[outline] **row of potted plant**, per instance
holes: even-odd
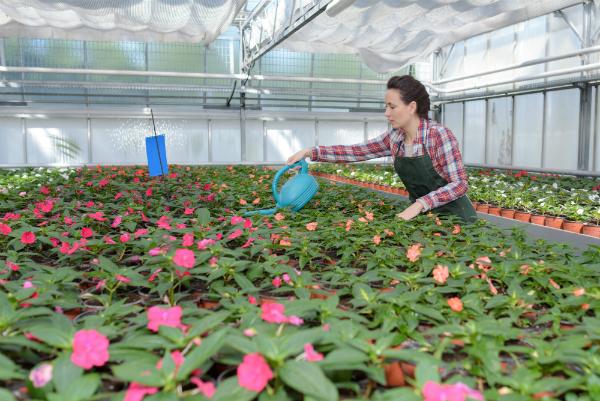
[[[246,211],[272,206],[270,191],[273,170],[248,167],[215,168],[172,166],[166,178],[148,178],[145,168],[99,166],[91,169],[1,171],[0,180],[12,186],[0,196],[0,400],[219,400],[412,400],[439,401],[451,399],[522,400],[532,399],[593,400],[600,378],[597,361],[600,296],[597,269],[600,251],[592,247],[578,255],[566,246],[529,242],[522,232],[506,233],[482,221],[463,227],[456,219],[422,215],[407,223],[394,217],[407,204],[352,186],[335,186],[322,179],[318,195],[298,214],[284,209],[271,216],[242,217]]]

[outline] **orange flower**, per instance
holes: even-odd
[[[364,223],[368,223],[368,220],[366,218],[362,217],[361,217],[357,220]]]
[[[393,233],[392,231],[388,229],[384,229],[384,233],[388,236],[390,237],[394,235],[394,231]]]
[[[286,239],[281,239],[280,241],[280,245],[285,246],[292,246],[291,241],[290,241]]]
[[[258,197],[252,201],[252,204],[257,205],[259,202],[260,204],[260,198]]]
[[[457,224],[455,225],[454,226],[454,230],[453,228],[452,234],[459,234],[461,231],[461,226]]]
[[[246,205],[247,203],[247,201],[246,200],[242,198],[242,199],[239,200],[240,205]]]
[[[585,294],[585,289],[583,288],[578,288],[573,291],[573,295],[577,297],[581,296]]]
[[[531,269],[529,265],[525,264],[520,266],[520,270],[521,274],[525,275],[529,275],[528,274],[530,270]]]
[[[588,310],[590,306],[589,303],[585,303],[581,305],[581,309],[584,310]]]
[[[313,222],[306,224],[306,229],[309,231],[315,231],[317,228],[318,223],[316,222]]]
[[[350,231],[351,227],[353,223],[353,221],[354,220],[350,219],[348,220],[347,220],[345,229],[347,232]]]
[[[549,282],[554,288],[558,290],[559,289],[561,288],[554,280],[550,278],[549,281]]]
[[[449,276],[449,274],[448,267],[444,265],[440,265],[438,264],[433,270],[433,276],[434,280],[440,284],[444,284],[447,280]]]
[[[373,213],[367,211],[366,213],[365,211],[365,216],[367,220],[372,221],[374,220],[374,216]]]
[[[452,310],[455,312],[461,312],[463,309],[463,304],[460,298],[456,297],[454,297],[449,299],[448,298],[447,302],[451,309]]]
[[[276,221],[280,221],[284,219],[286,217],[281,213],[276,213],[274,217]]]
[[[409,247],[406,254],[407,258],[412,262],[416,262],[419,258],[421,254],[421,250],[422,244],[421,246],[420,242]]]
[[[377,245],[379,245],[381,241],[381,237],[379,235],[375,235],[373,238],[373,242]]]

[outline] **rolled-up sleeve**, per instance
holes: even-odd
[[[365,143],[350,145],[318,146],[312,148],[311,157],[312,161],[337,163],[346,162],[357,162],[391,155],[390,140],[390,130],[372,139]]]

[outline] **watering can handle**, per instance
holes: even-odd
[[[280,201],[279,198],[278,189],[278,185],[280,177],[289,170],[299,165],[301,166],[301,174],[308,174],[308,163],[303,159],[293,164],[285,166],[277,172],[275,176],[272,184],[272,188],[273,196],[278,205]]]

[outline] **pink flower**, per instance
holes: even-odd
[[[585,289],[583,288],[578,288],[574,290],[573,293],[574,296],[577,297],[581,296],[585,294]],[[8,262],[7,263],[8,265]]]
[[[468,399],[472,399],[482,401],[484,401],[484,397],[479,391],[471,389],[466,385],[462,383],[450,384],[441,384],[431,381],[427,381],[422,389],[423,393],[424,401],[464,401]]]
[[[291,283],[291,279],[289,275],[286,273],[285,272],[282,276],[283,280],[286,284],[290,284]]]
[[[213,267],[217,266],[218,260],[218,258],[213,256],[209,260],[209,264],[212,268]]]
[[[228,236],[228,239],[232,240],[233,239],[240,237],[243,233],[244,232],[240,229],[236,229],[235,231]]]
[[[193,251],[188,249],[177,249],[173,258],[173,262],[177,265],[181,267],[189,268],[193,268],[195,261],[195,256]]]
[[[444,265],[439,265],[438,263],[433,270],[433,276],[434,280],[440,284],[444,284],[448,278],[449,274],[448,267]]]
[[[148,282],[153,282],[158,276],[158,275],[162,270],[162,268],[158,268],[152,273],[148,279]]]
[[[5,235],[5,236],[10,234],[12,231],[11,227],[3,223],[0,223],[0,234]]]
[[[25,232],[24,232],[21,237],[21,242],[24,244],[32,244],[36,241],[36,237],[34,233],[29,231]]]
[[[309,343],[308,343],[304,345],[304,349],[305,359],[310,362],[315,362],[323,360],[323,354],[315,351],[313,345]]]
[[[193,214],[195,209],[191,208],[185,208],[184,210],[184,214],[186,215],[190,215]]]
[[[244,222],[245,219],[243,217],[237,216],[233,216],[230,221],[231,225],[236,225],[242,222]]]
[[[194,384],[195,384],[200,391],[206,398],[210,399],[215,394],[216,390],[214,383],[210,382],[203,382],[200,378],[196,377],[193,377],[189,380]]]
[[[183,241],[182,245],[188,247],[193,245],[194,243],[194,234],[192,233],[187,233],[183,235]]]
[[[289,317],[288,318],[287,322],[295,326],[299,326],[303,324],[304,323],[303,319],[297,316],[293,315]]]
[[[33,288],[35,287],[31,281],[30,280],[26,280],[23,284],[23,288],[26,289]]]
[[[148,324],[147,326],[150,331],[158,332],[160,326],[177,327],[181,327],[182,308],[179,306],[172,307],[168,307],[152,306],[147,311]]]
[[[161,216],[157,222],[157,226],[160,228],[169,230],[172,228],[169,223],[170,219],[168,216]]]
[[[154,256],[163,255],[167,252],[165,250],[159,247],[157,247],[150,249],[149,252],[148,252],[150,256]]]
[[[251,337],[255,336],[257,333],[255,329],[253,328],[248,328],[243,331],[244,336]]]
[[[29,375],[29,378],[33,384],[34,387],[39,388],[43,387],[50,382],[52,378],[53,366],[48,363],[43,363],[37,367],[32,370]]]
[[[269,366],[263,356],[258,353],[254,353],[245,355],[242,363],[238,366],[237,371],[238,382],[240,386],[252,391],[261,392],[266,386],[269,380],[273,378],[273,374]]]
[[[253,305],[257,305],[257,300],[254,296],[250,295],[249,294],[248,299],[249,303]]]
[[[285,217],[282,213],[276,213],[274,217],[276,221],[280,221],[286,218]]]
[[[136,239],[144,235],[148,234],[149,230],[147,229],[139,229],[135,231],[134,236]]]
[[[456,297],[453,297],[449,299],[448,298],[447,302],[451,309],[452,310],[455,312],[459,312],[463,310],[463,304],[460,298]]]
[[[143,385],[136,382],[132,382],[129,386],[125,395],[123,401],[142,401],[146,395],[150,395],[154,394],[158,392],[158,388],[154,387],[148,387]]]
[[[279,288],[281,285],[281,279],[278,275],[278,277],[275,277],[272,281],[273,286],[276,286],[274,287]]]
[[[94,366],[102,367],[108,360],[109,358],[108,346],[109,348],[109,342],[106,336],[95,330],[79,330],[75,335],[73,341],[73,352],[70,359],[76,365],[85,369],[90,369]]]
[[[125,243],[129,241],[131,237],[129,233],[124,233],[120,235],[120,241],[121,243]]]
[[[323,331],[328,332],[330,331],[330,324],[326,323],[327,324],[324,324],[322,328],[323,328]]]
[[[185,358],[181,352],[179,351],[174,351],[170,354],[175,366],[175,371],[177,371],[181,365],[185,362]],[[156,364],[157,369],[162,369],[163,363],[164,358],[161,358],[157,364],[157,366]]]
[[[249,219],[245,219],[243,227],[246,229],[247,229],[251,228],[253,224],[252,222],[253,221]]]
[[[197,242],[197,246],[199,250],[205,250],[209,245],[213,245],[216,244],[216,241],[212,239],[203,239]]]
[[[107,219],[103,217],[105,213],[101,212],[96,212],[94,213],[88,214],[88,217],[95,220],[100,221],[106,221]],[[92,206],[88,206],[86,207],[90,207]]]
[[[20,266],[15,263],[12,262],[7,260],[6,263],[5,261],[7,267],[9,267],[11,271],[18,271],[20,270]]]
[[[373,238],[373,240],[374,244],[379,245],[381,241],[381,237],[379,235],[375,235]]]
[[[121,216],[117,216],[114,220],[112,224],[111,225],[112,228],[116,228],[117,227],[121,224],[122,220],[122,218]]]
[[[132,281],[129,278],[119,274],[118,274],[115,276],[116,280],[117,280],[124,283],[129,283]]]
[[[81,229],[81,237],[84,238],[88,238],[93,236],[93,234],[94,234],[92,229],[87,227],[85,227]]]
[[[285,306],[281,304],[277,303],[266,303],[261,305],[261,312],[262,310],[261,318],[265,321],[271,323],[285,323],[289,320],[285,315]]]
[[[306,229],[309,231],[315,231],[317,229],[318,223],[316,222],[313,222],[306,224]]]
[[[422,245],[417,243],[409,247],[406,254],[407,258],[412,262],[416,262],[419,258],[421,254],[421,249]]]
[[[247,248],[251,246],[252,244],[256,239],[252,237],[251,237],[240,247],[243,248]]]

